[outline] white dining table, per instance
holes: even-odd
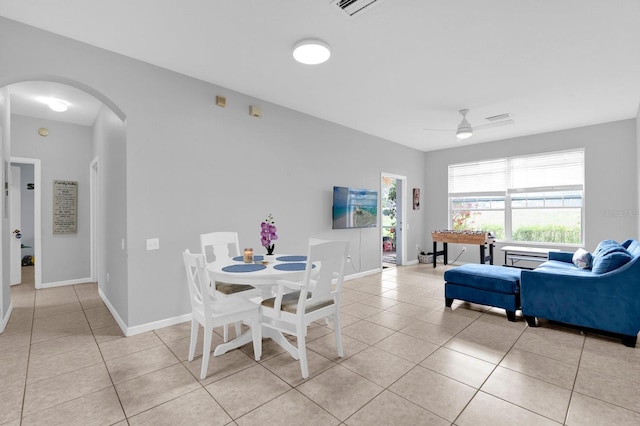
[[[251,285],[262,290],[262,300],[273,296],[278,280],[303,281],[307,257],[302,255],[281,255],[276,257],[275,261],[264,264],[260,262],[263,256],[255,256],[255,263],[245,263],[242,256],[220,262],[213,262],[207,265],[207,269],[213,282],[221,282],[231,284],[242,284]],[[262,327],[263,337],[271,338],[290,354],[294,359],[298,359],[297,350],[281,333],[269,327]],[[213,355],[221,355],[230,350],[241,346],[251,341],[251,333],[246,333],[227,343],[219,345]]]
[[[214,281],[232,284],[248,284],[262,289],[264,296],[269,296],[277,280],[284,280],[299,281],[304,278],[304,272],[306,264],[306,256],[300,255],[286,255],[276,256],[275,262],[269,262],[266,264],[257,263],[264,258],[259,255],[255,257],[256,261],[252,263],[244,263],[242,255],[232,259],[220,262],[211,262],[207,267],[211,277]]]

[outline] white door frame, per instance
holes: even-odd
[[[42,289],[42,249],[41,226],[42,221],[41,214],[41,160],[39,159],[16,157],[10,157],[10,164],[31,164],[34,168],[34,255],[35,259],[34,280],[34,285],[36,289]]]
[[[400,246],[396,248],[396,253],[401,255],[395,259],[397,265],[407,265],[406,251],[406,240],[407,240],[405,231],[407,230],[408,226],[406,219],[407,181],[407,177],[405,176],[382,172],[380,179],[381,194],[382,192],[382,178],[386,177],[395,179],[401,181],[400,190],[396,192],[396,205],[400,205],[399,211],[400,215],[397,218],[398,220],[396,228],[396,232],[402,233],[399,239],[397,236],[395,241],[400,242]],[[382,243],[382,227],[380,227],[380,235],[379,239],[381,245]],[[380,260],[382,270],[382,256]],[[398,184],[395,188],[398,189]]]
[[[99,221],[99,162],[98,157],[95,157],[90,164],[90,274],[91,282],[97,282],[99,275],[98,237]]]
[[[16,235],[16,231],[22,232],[21,217],[21,200],[22,196],[21,189],[21,178],[22,172],[20,166],[14,163],[10,163],[9,213],[9,238],[10,260],[9,264],[10,274],[10,286],[18,285],[22,283],[22,268],[21,261],[22,255],[21,246],[22,240]]]

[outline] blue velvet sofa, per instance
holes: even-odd
[[[575,259],[578,253],[562,252],[550,252],[548,261],[531,271],[523,270],[521,274],[520,285],[521,307],[523,315],[530,326],[537,326],[537,317],[586,328],[600,330],[621,335],[623,344],[634,348],[640,328],[640,243],[635,240],[628,240],[621,244],[611,240],[606,240],[601,242],[592,254],[588,253],[580,259]]]

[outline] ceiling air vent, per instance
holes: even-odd
[[[352,17],[370,9],[373,4],[381,2],[383,0],[331,0],[331,3],[334,4],[342,10],[348,15]]]
[[[485,119],[492,122],[500,121],[504,120],[508,120],[513,118],[511,114],[509,113],[503,113],[505,114],[494,115],[496,116],[486,117]]]

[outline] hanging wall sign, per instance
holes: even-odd
[[[53,180],[53,234],[77,234],[77,205],[78,181]]]

